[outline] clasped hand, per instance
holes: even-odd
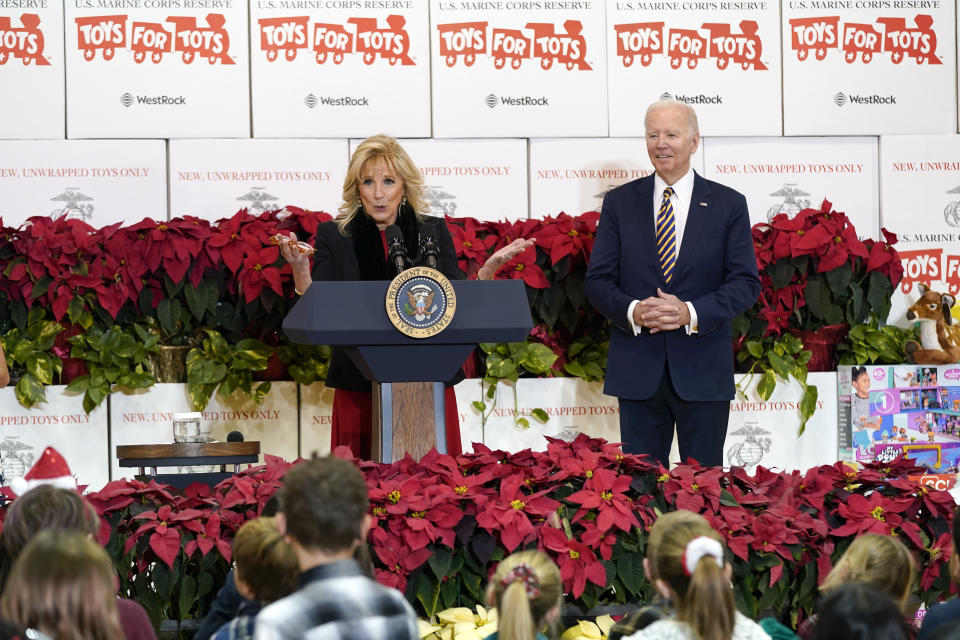
[[[686,304],[674,295],[665,293],[658,288],[656,297],[652,296],[640,301],[634,308],[633,317],[635,324],[639,327],[647,327],[652,334],[661,331],[674,330],[689,324],[690,320],[689,310]]]

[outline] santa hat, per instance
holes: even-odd
[[[58,488],[76,490],[77,484],[65,460],[59,452],[48,445],[39,459],[23,477],[14,478],[10,484],[11,489],[19,496],[40,485],[51,485]]]

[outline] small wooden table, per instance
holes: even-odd
[[[116,450],[119,466],[124,467],[139,467],[138,479],[153,479],[179,488],[183,488],[196,482],[207,484],[212,486],[229,477],[240,470],[238,465],[259,462],[260,441],[238,442],[178,443],[171,444],[117,445]],[[200,466],[203,465],[220,465],[220,472],[203,473],[157,474],[158,467],[188,466]],[[227,472],[226,465],[234,465],[233,473]]]

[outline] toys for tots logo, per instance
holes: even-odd
[[[488,21],[478,21],[436,25],[439,35],[439,52],[448,67],[453,67],[460,61],[468,67],[474,64],[478,56],[489,56],[493,58],[495,68],[504,69],[509,60],[511,69],[519,69],[524,60],[538,59],[542,70],[550,69],[555,63],[565,65],[567,70],[593,70],[586,61],[587,43],[581,33],[583,26],[581,21],[571,19],[563,22],[563,31],[559,31],[554,23],[527,23],[523,29],[497,28],[488,28]]]
[[[38,14],[23,13],[19,19],[21,27],[13,26],[10,16],[0,16],[0,65],[5,64],[11,57],[20,59],[24,65],[35,64],[39,66],[50,65],[49,61],[43,57],[44,43],[44,34],[39,28],[41,20]]]
[[[739,32],[734,31],[730,24],[716,23],[703,23],[699,29],[665,28],[665,22],[651,22],[614,25],[614,35],[617,47],[617,53],[624,67],[630,67],[637,58],[644,67],[650,65],[656,55],[669,57],[671,67],[677,69],[685,62],[689,68],[694,69],[700,60],[713,59],[719,69],[724,69],[732,63],[738,64],[745,70],[767,70],[767,66],[760,60],[763,49],[762,41],[757,34],[758,22],[751,20],[742,20],[739,24]]]
[[[133,52],[135,62],[142,63],[149,57],[152,63],[159,63],[166,53],[180,53],[184,64],[191,64],[196,57],[201,57],[211,64],[231,65],[236,63],[229,55],[230,38],[225,26],[226,20],[223,14],[211,13],[205,17],[206,26],[198,24],[196,16],[169,16],[164,23],[134,21],[128,22],[128,15],[112,15],[79,17],[75,19],[78,32],[78,48],[83,54],[85,60],[92,61],[99,50],[104,60],[112,60],[117,49],[128,49]]]
[[[288,62],[294,60],[300,51],[312,51],[318,64],[331,60],[339,66],[348,55],[360,55],[365,64],[371,65],[378,59],[387,60],[390,64],[415,65],[415,61],[409,56],[410,38],[405,26],[406,18],[401,15],[389,15],[386,19],[386,27],[380,27],[377,17],[355,17],[347,19],[344,24],[314,22],[310,24],[308,16],[263,18],[259,20],[261,51],[265,52],[268,61],[277,61],[281,51]]]
[[[843,54],[845,62],[852,64],[859,59],[864,63],[869,63],[875,54],[889,53],[891,62],[898,65],[906,58],[913,58],[917,64],[927,63],[938,66],[943,63],[936,54],[937,37],[933,27],[933,16],[919,13],[913,19],[915,26],[908,26],[906,17],[880,17],[872,24],[846,22],[841,24],[839,16],[794,18],[789,20],[791,37],[791,49],[796,52],[798,60],[805,61],[812,53],[818,61],[825,59],[829,50],[837,50]]]
[[[945,254],[942,248],[935,249],[911,250],[903,250],[899,251],[904,270],[903,277],[900,284],[901,291],[905,294],[909,294],[916,283],[931,285],[940,282],[944,283],[948,292],[954,295],[960,294],[960,255]]]

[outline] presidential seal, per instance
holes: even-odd
[[[426,338],[438,334],[448,326],[452,319],[456,309],[456,295],[450,281],[438,270],[427,267],[413,267],[402,272],[393,279],[388,287],[386,297],[386,310],[388,317],[395,328],[406,335],[416,338]]]

